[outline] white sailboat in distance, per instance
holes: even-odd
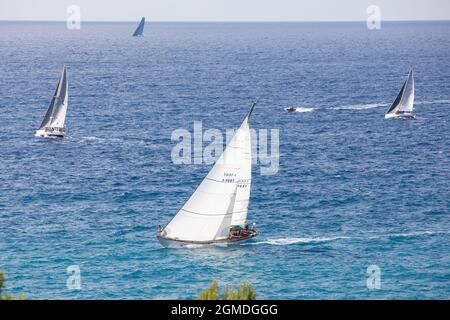
[[[249,119],[259,99],[258,97],[246,115],[241,125],[221,155],[207,175],[188,200],[165,228],[159,227],[157,238],[164,247],[171,248],[178,248],[193,245],[226,244],[240,242],[251,239],[259,234],[257,228],[247,226],[247,215],[250,195],[252,159],[251,149],[251,140],[249,124]]]
[[[65,64],[56,88],[56,89],[49,106],[44,118],[39,128],[36,132],[36,136],[43,137],[63,137],[66,135],[64,127],[68,104],[68,90],[67,69]]]
[[[133,34],[134,37],[139,36],[143,36],[143,34],[145,23],[145,17],[142,17],[142,18],[138,26]]]
[[[414,119],[414,116],[412,114],[414,102],[414,81],[413,72],[411,68],[403,85],[403,86],[394,102],[386,113],[385,116],[386,119],[399,118]]]

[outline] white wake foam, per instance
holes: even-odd
[[[124,142],[124,140],[119,138],[104,138],[92,136],[84,136],[80,138],[80,142],[102,143],[120,143]]]
[[[445,234],[449,232],[441,231],[418,231],[416,232],[405,233],[401,233],[389,234],[383,236],[386,237],[414,237],[419,236],[430,235]]]
[[[104,139],[93,136],[88,136],[84,137],[81,137],[81,141],[103,141]]]
[[[361,104],[345,105],[333,107],[331,107],[331,109],[338,110],[365,110],[380,107],[387,107],[388,105],[389,104],[381,103],[373,103],[371,104]]]
[[[260,244],[281,245],[290,245],[300,243],[313,243],[326,242],[338,240],[343,239],[348,239],[351,237],[341,236],[338,236],[334,237],[292,237],[276,239],[270,239],[263,241],[251,243],[254,244]]]
[[[314,108],[304,107],[296,107],[294,112],[304,113],[309,112],[313,112],[314,110]],[[288,108],[285,108],[286,112]]]
[[[416,232],[396,233],[388,234],[368,235],[348,236],[321,237],[293,237],[273,239],[268,239],[263,241],[248,243],[254,245],[262,244],[277,245],[281,246],[286,245],[290,245],[302,243],[318,243],[335,241],[340,240],[350,239],[362,241],[366,240],[375,239],[397,238],[423,236],[429,235],[448,234],[450,233],[450,231],[418,231]]]
[[[368,104],[353,104],[338,106],[332,107],[329,109],[338,110],[365,110],[380,107],[387,107],[391,105],[387,103],[370,103]],[[445,104],[450,104],[450,100],[441,99],[443,100],[423,101],[417,101],[413,104],[416,105],[426,105]]]
[[[432,101],[417,101],[416,100],[415,105],[426,105],[443,104],[450,104],[450,100],[436,100]]]

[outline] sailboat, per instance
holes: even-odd
[[[36,132],[36,136],[45,137],[63,137],[66,135],[64,125],[67,111],[68,103],[68,90],[67,69],[65,64],[59,80],[54,94],[44,118],[39,128]]]
[[[414,79],[412,69],[411,69],[408,74],[403,86],[394,102],[386,113],[385,116],[386,119],[397,118],[406,118],[413,119],[414,117],[412,114],[414,102]]]
[[[213,167],[188,200],[165,228],[159,227],[157,238],[164,247],[171,248],[178,248],[193,245],[225,244],[238,243],[251,239],[260,233],[254,226],[250,227],[246,224],[251,184],[251,169],[252,165],[251,142],[249,119],[258,101],[258,98],[251,106],[241,125]]]
[[[145,23],[145,17],[142,17],[142,18],[138,26],[133,34],[133,36],[143,36],[143,34]]]

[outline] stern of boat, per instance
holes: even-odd
[[[392,114],[385,114],[385,119],[406,119],[406,120],[410,119],[415,119],[415,116],[411,113],[394,113]]]
[[[63,131],[54,131],[52,132],[44,129],[40,129],[36,131],[35,136],[37,137],[52,138],[50,137],[62,138],[66,136],[66,133]]]
[[[175,239],[167,237],[163,229],[158,231],[156,236],[161,245],[166,248],[171,248],[175,249],[184,248],[197,248],[212,245],[227,245],[240,244],[246,242],[259,235],[259,231],[255,228],[251,227],[253,228],[247,229],[245,228],[231,229],[228,238],[206,241],[184,240]]]

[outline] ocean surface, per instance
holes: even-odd
[[[247,280],[255,287],[257,298],[296,299],[450,299],[450,22],[382,23],[382,30],[370,31],[363,23],[147,23],[144,37],[132,38],[137,23],[82,23],[81,30],[69,31],[64,22],[0,22],[0,269],[6,273],[6,293],[23,294],[29,299],[192,299],[215,278],[222,285],[235,286]],[[276,175],[260,175],[261,164],[254,165],[249,222],[255,222],[261,233],[254,241],[242,245],[175,250],[162,248],[155,237],[158,224],[167,225],[212,166],[204,164],[174,165],[171,158],[173,130],[183,128],[192,132],[194,121],[202,121],[203,130],[237,128],[255,96],[262,97],[250,121],[253,129],[280,129],[279,170]],[[68,138],[63,140],[37,138],[33,134],[43,119],[64,63],[68,68],[69,89]],[[398,94],[409,68],[413,66],[416,84],[415,121],[385,120],[383,114]],[[67,289],[67,266],[78,265],[81,271],[81,290]],[[381,268],[380,289],[369,289],[366,284],[370,264]],[[291,105],[301,107],[300,112],[288,114],[283,109]]]

